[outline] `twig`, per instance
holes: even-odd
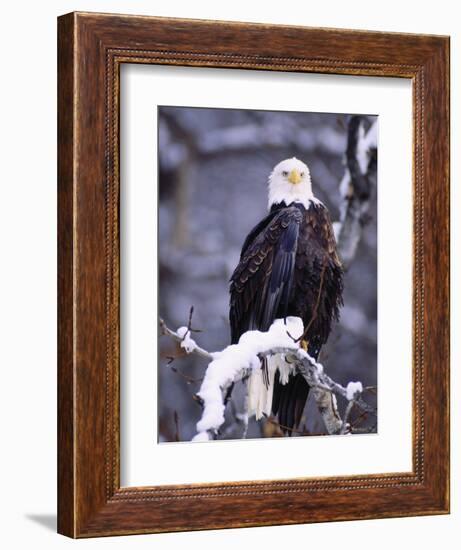
[[[348,421],[353,408],[354,408],[355,404],[355,399],[352,399],[354,400],[349,401],[345,411],[341,429],[339,434],[345,434],[350,432],[351,427]]]
[[[183,337],[178,335],[175,331],[171,330],[166,324],[164,320],[160,317],[159,323],[162,334],[170,337],[174,340],[179,343],[183,342]],[[199,346],[196,346],[192,353],[194,353],[209,360],[213,360],[213,355]]]
[[[194,378],[186,374],[175,367],[170,367],[170,370],[184,379],[185,379],[188,384],[201,382],[204,378]]]
[[[352,423],[351,426],[352,430],[353,429],[359,424],[365,420],[369,414],[368,411],[362,411]]]
[[[191,332],[197,333],[199,333],[204,332],[200,329],[198,329],[192,328],[192,319],[194,310],[194,306],[192,305],[190,309],[188,322],[187,326],[188,332],[193,333]],[[187,333],[186,333],[183,338],[186,338]]]
[[[273,418],[266,415],[265,419],[270,423],[281,428],[283,430],[288,432],[295,433],[302,435],[319,436],[323,436],[328,434],[322,433],[312,433],[304,429],[304,430],[297,429],[286,426],[281,424]]]
[[[174,414],[175,434],[175,441],[180,441],[179,424],[179,416],[176,410],[174,410]]]

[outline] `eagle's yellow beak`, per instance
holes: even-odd
[[[288,180],[289,182],[293,184],[297,184],[300,183],[302,178],[298,170],[294,169],[289,173]]]

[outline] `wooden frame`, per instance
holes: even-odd
[[[58,208],[59,241],[58,390],[58,532],[73,537],[79,537],[387,517],[448,513],[449,505],[449,39],[445,37],[129,16],[73,13],[58,18],[59,117]],[[119,71],[121,62],[400,77],[413,79],[414,125],[414,233],[413,472],[315,479],[121,488],[119,481],[119,161]]]

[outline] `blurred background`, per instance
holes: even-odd
[[[246,235],[267,214],[267,179],[273,167],[283,159],[295,156],[309,165],[315,195],[329,208],[333,222],[338,219],[341,200],[338,187],[343,176],[349,115],[176,107],[164,107],[158,110],[159,175],[159,314],[171,329],[187,324],[191,305],[194,309],[192,326],[203,331],[192,335],[200,345],[209,351],[221,350],[231,342],[228,318],[229,278],[239,260],[240,250]],[[345,275],[344,300],[340,323],[334,326],[327,345],[323,348],[319,360],[333,379],[344,385],[360,379],[364,386],[377,386],[377,218],[376,197],[374,193],[356,256]],[[193,437],[202,410],[192,396],[198,391],[207,361],[195,355],[185,355],[171,339],[160,335],[158,371],[159,382],[158,415],[160,442],[187,441]],[[242,392],[240,382],[235,388],[220,438],[241,438],[242,428],[236,420],[242,408]],[[293,436],[325,434],[325,429],[311,397],[306,406],[300,429]],[[281,433],[274,420],[250,421],[247,438],[279,437]],[[376,432],[377,417],[364,417],[357,413],[350,418],[359,432]],[[375,389],[371,389],[367,401],[376,405]],[[366,123],[371,124],[375,117],[366,116]],[[341,414],[346,404],[338,402]]]

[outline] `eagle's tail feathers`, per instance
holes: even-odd
[[[300,423],[309,392],[309,386],[302,375],[297,374],[293,376],[290,376],[286,384],[282,384],[280,380],[276,379],[274,384],[272,410],[273,414],[278,415],[278,421],[283,432],[292,435],[293,429],[297,429]]]
[[[260,420],[264,416],[277,415],[279,423],[283,432],[289,435],[299,426],[307,399],[309,391],[309,387],[302,375],[293,373],[293,366],[289,364],[281,354],[261,359],[261,368],[254,370],[249,377],[248,386],[248,412],[250,416],[255,416],[256,420]]]
[[[261,368],[253,371],[249,377],[248,386],[248,412],[250,416],[255,416],[256,420],[260,419],[264,416],[269,416],[273,407],[273,392],[276,382],[275,377],[278,381],[282,371],[282,377],[288,379],[288,372],[291,368],[284,360],[281,355],[275,355],[261,359]]]

